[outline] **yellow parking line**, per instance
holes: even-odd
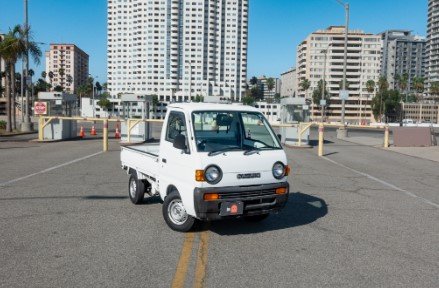
[[[193,233],[188,233],[185,235],[185,239],[183,245],[182,250],[177,267],[172,284],[171,288],[180,288],[184,287],[186,277],[190,259],[191,257],[193,244],[194,242],[195,234]]]
[[[201,232],[199,246],[197,257],[196,269],[195,274],[194,284],[194,288],[203,288],[205,283],[206,271],[207,264],[208,258],[208,240],[209,238],[208,231]]]

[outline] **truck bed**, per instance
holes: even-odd
[[[123,168],[128,169],[133,169],[143,174],[147,178],[155,180],[158,167],[159,142],[152,144],[146,144],[126,146],[121,146],[121,164]]]

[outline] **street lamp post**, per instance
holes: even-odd
[[[29,112],[29,90],[27,86],[28,79],[29,63],[29,54],[28,47],[29,47],[28,43],[29,39],[28,34],[29,30],[28,19],[28,0],[24,0],[24,13],[25,23],[24,27],[25,31],[25,48],[26,52],[24,54],[23,61],[23,65],[25,68],[24,72],[25,90],[26,103],[25,104],[25,114],[24,121],[21,126],[21,131],[26,132],[30,132],[31,130],[31,124]]]
[[[346,3],[341,0],[336,0],[338,3],[344,7],[346,20],[345,29],[344,50],[344,58],[343,77],[342,90],[345,91],[346,89],[346,85],[347,63],[347,59],[348,37],[349,25],[350,11],[350,7],[349,3]],[[338,129],[337,133],[337,137],[339,138],[343,138],[347,137],[347,132],[345,124],[345,100],[343,97],[342,102],[342,108],[341,117],[342,127]]]

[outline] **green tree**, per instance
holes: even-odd
[[[378,92],[376,96],[372,99],[372,105],[371,103],[372,111],[374,116],[377,121],[381,121],[383,117],[386,122],[389,120],[397,120],[399,117],[399,113],[401,98],[399,91],[395,90],[384,90],[383,92]]]
[[[250,80],[250,84],[254,86],[258,83],[258,81],[257,77],[253,76]]]
[[[204,97],[201,95],[196,95],[194,99],[194,102],[201,103],[199,102],[204,102]]]
[[[312,97],[313,102],[315,105],[319,105],[320,101],[321,99],[322,101],[322,88],[323,82],[324,81],[320,80],[317,87],[313,92]],[[330,102],[330,95],[328,90],[327,89],[326,80],[325,82],[325,87],[324,96],[324,100],[326,100],[326,105],[329,106]]]
[[[253,106],[255,102],[255,100],[252,96],[248,96],[248,95],[242,98],[242,103],[245,105]]]
[[[270,77],[270,79],[269,77],[266,81],[267,90],[270,92],[274,89],[275,85],[275,81],[274,79]]]
[[[66,80],[67,86],[68,86],[70,87],[73,82],[73,77],[69,74],[67,75],[66,76]],[[74,92],[73,90],[70,92]]]
[[[62,86],[58,85],[56,86],[55,86],[53,90],[56,92],[63,92],[64,90],[64,88]]]
[[[375,90],[375,88],[376,84],[374,80],[368,80],[366,83],[366,89],[368,93],[372,94]]]
[[[29,27],[25,28],[17,24],[13,29],[10,29],[8,33],[4,36],[4,40],[0,44],[0,56],[5,61],[6,71],[5,83],[7,103],[6,107],[7,117],[7,126],[6,128],[7,132],[11,132],[13,128],[16,129],[15,110],[12,114],[12,110],[15,105],[15,87],[14,83],[16,82],[15,77],[15,66],[18,59],[23,57],[28,52],[31,57],[34,61],[34,63],[39,64],[42,53],[37,44],[33,40],[32,34]],[[26,37],[28,37],[28,45],[26,45]]]
[[[111,107],[111,101],[108,99],[109,95],[108,93],[104,93],[102,94],[101,94],[98,101],[97,102],[98,105],[104,109],[106,109],[108,111]]]
[[[54,74],[52,71],[49,71],[48,75],[51,87],[53,86],[53,82]]]
[[[46,82],[43,78],[38,79],[34,84],[34,89],[35,95],[38,95],[39,92],[44,92],[49,90],[50,88],[50,84]]]
[[[343,86],[343,80],[344,79],[340,80],[339,85],[339,89],[342,90]],[[345,86],[346,90],[348,90],[350,85],[350,82],[346,80],[346,84]]]
[[[42,71],[41,74],[41,78],[45,80],[47,76],[47,75],[46,71]]]
[[[386,77],[385,76],[381,76],[378,81],[378,88],[379,92],[387,91],[389,88],[389,84]]]
[[[280,103],[281,97],[280,93],[275,93],[274,98],[274,102],[276,103]]]
[[[414,77],[413,80],[413,87],[415,90],[417,94],[417,96],[416,94],[417,100],[421,100],[423,92],[424,92],[425,88],[425,79],[422,77]]]
[[[304,78],[300,83],[299,85],[301,89],[305,92],[305,98],[306,96],[307,92],[311,85],[310,81],[308,79]]]

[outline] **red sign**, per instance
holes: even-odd
[[[34,111],[35,115],[46,115],[47,113],[47,102],[35,102],[34,105]]]

